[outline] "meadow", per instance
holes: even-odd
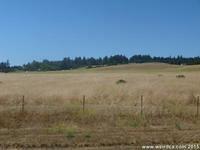
[[[92,147],[97,147],[110,148],[114,146],[120,146],[122,150],[126,146],[137,146],[155,144],[192,144],[200,142],[200,115],[198,108],[198,96],[200,96],[200,66],[181,66],[156,63],[149,63],[145,64],[133,64],[103,67],[88,69],[83,68],[69,71],[38,72],[0,73],[0,145],[5,148],[14,147],[24,147],[28,148],[47,147],[71,147],[75,148]]]

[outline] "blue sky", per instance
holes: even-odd
[[[78,56],[96,57],[108,55],[123,54],[130,56],[136,54],[149,54],[153,56],[174,56],[178,55],[189,56],[200,56],[200,0],[0,0],[0,62],[9,59],[12,65],[17,64],[21,64],[35,60],[40,60],[44,59],[57,60],[67,56],[73,57]]]

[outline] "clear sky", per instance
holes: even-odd
[[[189,56],[200,56],[200,0],[0,0],[0,62],[9,59],[12,65],[26,63],[35,60],[49,59],[52,60],[59,60],[67,56],[73,57],[78,56],[96,57],[108,55],[123,54],[130,56],[136,54],[149,54],[153,56],[174,56],[178,55]]]

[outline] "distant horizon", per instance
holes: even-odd
[[[31,63],[34,61],[41,62],[44,60],[53,61],[61,61],[65,58],[75,59],[77,57],[86,58],[93,58],[97,59],[100,58],[109,57],[117,55],[121,55],[127,57],[129,60],[132,56],[141,55],[143,56],[146,55],[153,57],[151,58],[155,57],[159,57],[168,58],[168,57],[175,58],[173,57],[177,58],[179,56],[185,58],[191,58],[200,57],[199,55],[197,56],[185,56],[181,55],[171,56],[158,56],[147,54],[135,54],[128,56],[124,54],[115,54],[111,55],[106,55],[97,57],[89,56],[74,56],[76,57],[65,56],[63,58],[57,59],[50,59],[44,58],[40,60],[33,59],[22,64],[14,64],[13,65],[12,60],[7,59],[3,61],[1,59],[0,62],[4,62],[9,61],[10,65],[13,66],[22,66],[26,64]]]
[[[0,61],[1,62],[7,62],[5,61],[9,60],[10,64],[13,66],[20,66],[31,62],[36,61],[40,62],[44,60],[55,61],[59,61],[63,59],[64,58],[68,57],[72,59],[77,58],[75,57],[79,57],[92,58],[90,57],[97,58],[102,58],[106,56],[122,55],[123,55],[129,58],[134,55],[148,55],[152,57],[165,57],[163,58],[170,57],[176,57],[181,56],[185,58],[189,58],[200,57],[200,55],[183,55],[179,54],[175,55],[153,55],[145,53],[135,53],[131,55],[129,55],[118,53],[114,53],[116,54],[107,55],[97,56],[93,56],[89,55],[89,56],[84,55],[80,56],[79,55],[71,57],[66,55],[66,56],[61,57],[56,59],[46,58],[48,57],[44,58],[46,57],[43,58],[35,59],[34,58],[26,61],[27,62],[19,63],[14,64],[12,61],[13,60],[7,59],[1,60]]]

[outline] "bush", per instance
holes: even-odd
[[[85,138],[91,138],[91,133],[86,133],[85,136]]]
[[[128,82],[126,81],[121,79],[117,81],[116,84],[124,84]]]
[[[66,134],[67,138],[74,138],[75,136],[76,131],[75,130],[74,128],[67,128],[66,130]]]
[[[185,78],[185,75],[183,75],[179,74],[181,75],[176,75],[176,78]]]
[[[58,123],[60,124],[56,124],[56,125],[51,127],[50,129],[49,127],[49,132],[54,133],[61,133],[66,135],[66,137],[70,139],[75,137],[76,132],[76,128],[68,126],[67,126],[63,123]]]

